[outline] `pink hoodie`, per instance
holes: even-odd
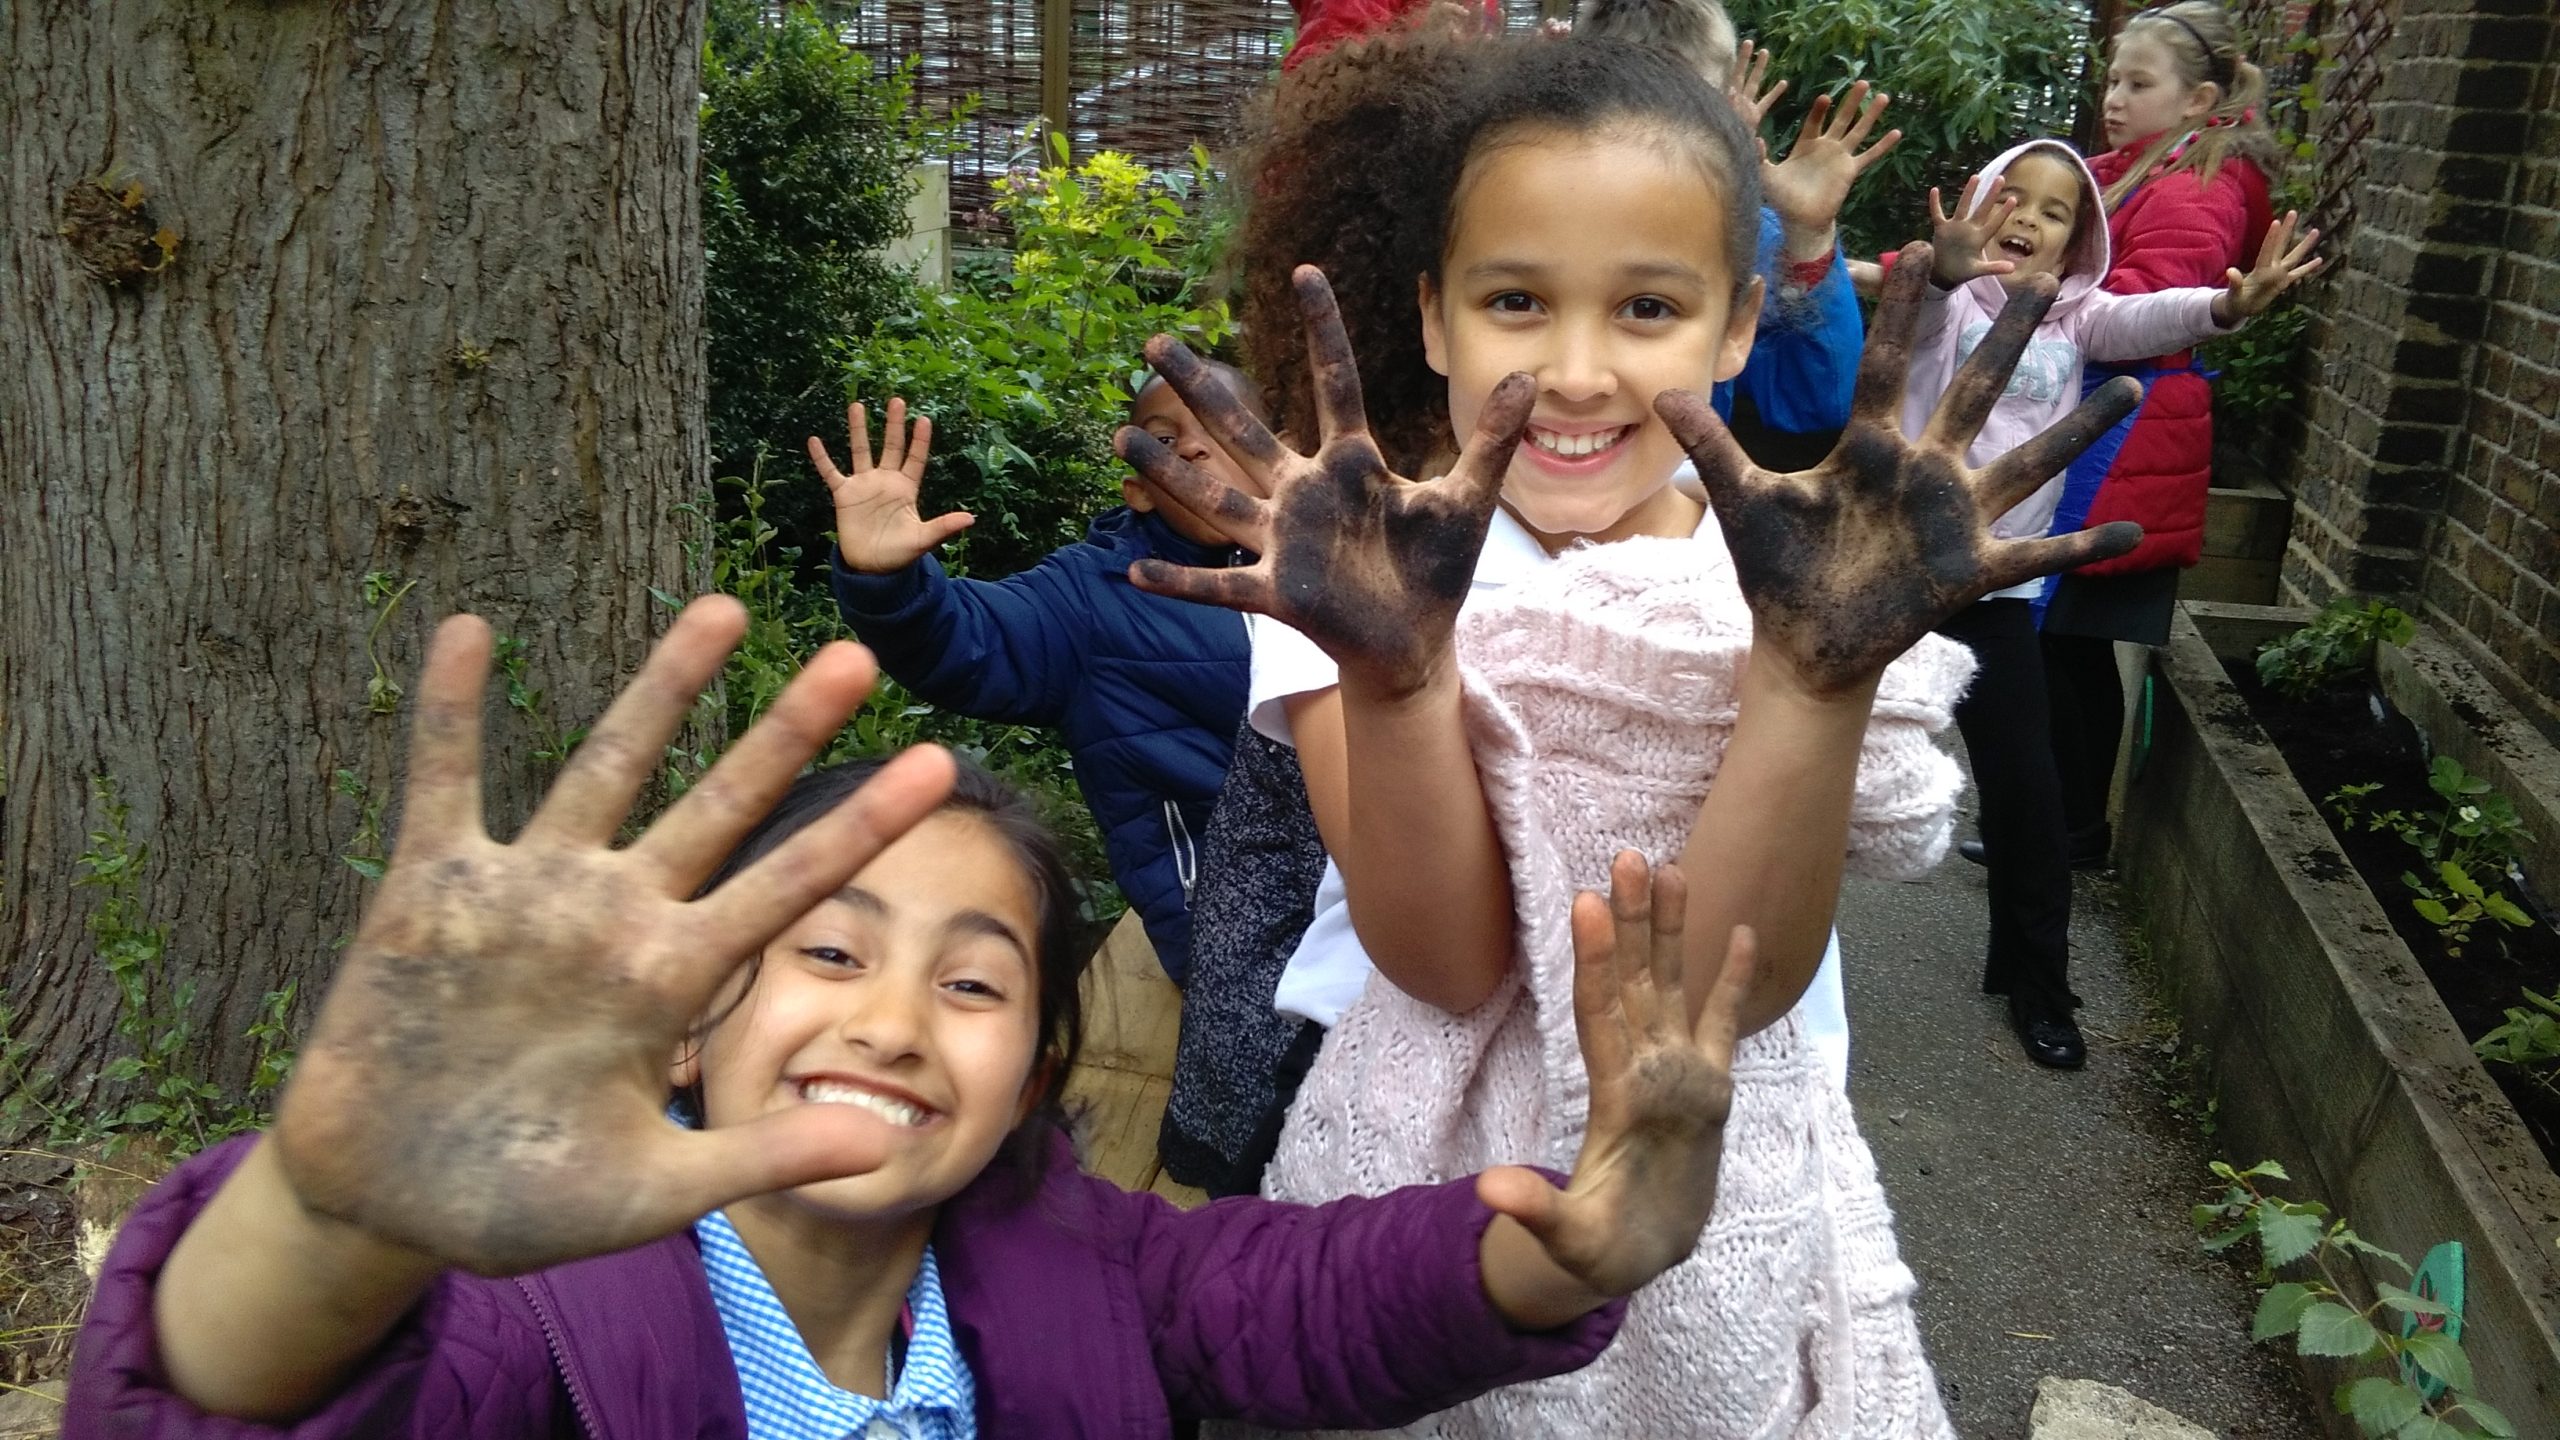
[[[2036,436],[2080,403],[2082,361],[2131,361],[2178,351],[2221,332],[2210,315],[2219,287],[2173,288],[2143,295],[2120,295],[2098,288],[2111,265],[2111,248],[2098,185],[2079,154],[2060,141],[2036,140],[2012,147],[1981,170],[1975,211],[1993,203],[1996,178],[2030,149],[2042,148],[2069,160],[2083,188],[2083,218],[2065,259],[2057,299],[2039,325],[1967,456],[1967,464],[1978,468]],[[1907,378],[1902,418],[1906,436],[1919,437],[1962,362],[1977,346],[2009,299],[1999,276],[1981,276],[1951,291],[1929,284]],[[2046,532],[2059,500],[2063,476],[2057,475],[1997,520],[1993,533],[2003,538],[2036,537]]]

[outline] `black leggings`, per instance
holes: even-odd
[[[1980,832],[1987,858],[1990,922],[1983,989],[2061,1012],[2078,1003],[2067,982],[2071,890],[2060,778],[2056,775],[2041,651],[2028,601],[1993,598],[1975,603],[1940,625],[1939,632],[1972,648],[1980,668],[1954,714],[1967,749],[1979,800]]]
[[[2063,821],[2069,835],[2076,838],[2102,835],[2124,717],[2124,692],[2112,640],[2102,637],[2046,633],[2042,636],[2042,654],[2051,713],[2052,749],[2060,780]]]

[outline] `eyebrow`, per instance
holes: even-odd
[[[973,908],[960,911],[945,920],[944,931],[947,936],[993,938],[1007,942],[1015,949],[1028,967],[1033,951],[1023,936],[1010,924],[989,912]],[[868,915],[887,916],[890,907],[879,897],[857,886],[849,885],[836,892],[834,899]]]
[[[1496,258],[1479,262],[1467,268],[1459,278],[1469,282],[1536,278],[1545,274],[1547,267],[1525,260]],[[1622,277],[1633,280],[1673,280],[1703,286],[1704,278],[1696,268],[1681,262],[1664,260],[1640,262],[1622,267],[1619,272]]]

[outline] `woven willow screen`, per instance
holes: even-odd
[[[979,106],[960,136],[965,148],[953,158],[953,224],[982,231],[996,228],[989,206],[992,182],[1014,164],[1029,164],[1047,93],[1063,94],[1070,138],[1079,156],[1104,148],[1125,152],[1152,168],[1184,168],[1194,142],[1215,146],[1226,136],[1241,106],[1277,69],[1296,28],[1289,0],[868,0],[843,18],[847,40],[884,65],[919,56],[918,97],[928,111],[939,112],[974,94]],[[1504,0],[1505,16],[1514,26],[1536,22],[1540,0]]]

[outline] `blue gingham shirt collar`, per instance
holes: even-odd
[[[762,1271],[725,1215],[713,1210],[695,1226],[714,1299],[740,1381],[751,1440],[976,1440],[973,1380],[957,1348],[930,1246],[906,1297],[913,1324],[891,1396],[883,1401],[834,1386],[816,1363]]]

